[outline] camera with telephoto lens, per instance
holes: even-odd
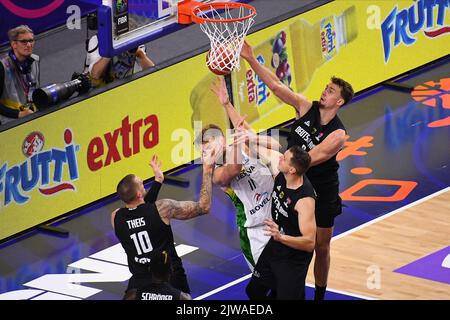
[[[88,92],[91,87],[91,82],[89,77],[87,73],[74,73],[72,76],[72,80],[64,83],[54,84],[49,85],[45,87],[34,90],[32,95],[33,103],[41,110],[45,110],[45,109],[69,98],[77,91],[79,95]]]

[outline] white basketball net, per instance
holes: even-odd
[[[224,9],[217,10],[212,6],[203,7],[194,9],[194,14],[198,17],[208,19],[217,20],[219,21],[206,21],[200,24],[200,28],[210,38],[211,47],[207,61],[208,66],[218,70],[228,72],[234,69],[240,70],[240,54],[244,41],[245,36],[254,22],[253,16],[248,18],[230,22],[224,20],[237,19],[251,15],[252,9],[246,7],[230,8],[226,5]]]

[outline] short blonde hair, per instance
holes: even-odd
[[[194,145],[199,147],[200,146],[204,143],[208,141],[210,137],[223,137],[224,135],[222,129],[218,126],[214,124],[210,124],[203,127],[203,128],[201,132],[194,140]]]
[[[34,33],[30,27],[26,25],[21,25],[19,26],[18,26],[9,30],[8,33],[8,37],[10,42],[17,40],[19,35],[22,34],[26,33],[30,33],[34,34]]]

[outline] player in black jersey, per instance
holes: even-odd
[[[255,57],[251,46],[245,41],[241,54],[258,76],[278,98],[287,104],[293,106],[296,112],[296,119],[292,126],[291,132],[288,141],[288,148],[294,145],[300,146],[311,155],[311,167],[306,173],[317,194],[316,207],[315,211],[317,227],[317,235],[315,251],[316,255],[314,269],[316,287],[315,300],[323,300],[326,289],[330,264],[330,244],[333,232],[334,218],[342,212],[341,200],[339,193],[338,164],[336,160],[336,155],[343,146],[346,139],[346,132],[345,128],[337,115],[339,108],[352,100],[354,93],[352,86],[342,79],[333,77],[322,93],[319,101],[309,102],[303,95],[294,92],[282,82],[278,78],[272,71],[258,62]]]
[[[272,220],[265,220],[267,235],[271,237],[263,251],[255,267],[251,280],[245,290],[250,299],[269,299],[269,290],[275,290],[277,300],[305,299],[305,281],[309,265],[311,261],[315,245],[316,227],[314,212],[315,204],[315,192],[310,182],[304,174],[309,166],[311,160],[309,154],[298,146],[293,146],[280,156],[278,168],[271,168],[275,177],[274,188],[272,194]],[[258,152],[262,157],[267,159],[262,152]]]
[[[149,266],[151,271],[152,279],[151,284],[142,288],[137,290],[136,299],[139,300],[190,300],[192,299],[190,295],[175,288],[169,283],[170,276],[172,272],[171,258],[167,251],[161,252],[153,252]]]
[[[176,255],[172,231],[170,225],[170,219],[184,220],[208,213],[211,203],[212,176],[214,165],[213,161],[214,155],[212,150],[203,153],[203,177],[199,201],[178,201],[170,199],[165,199],[149,202],[142,180],[134,174],[127,175],[120,181],[117,187],[117,192],[121,200],[125,202],[126,206],[114,211],[111,218],[116,235],[127,254],[128,266],[132,275],[129,281],[124,299],[130,299],[135,293],[134,289],[139,289],[151,283],[151,275],[148,265],[153,251],[168,251],[172,258]],[[184,292],[190,292],[185,278],[178,276],[174,269],[169,282],[176,288]],[[177,268],[182,268],[181,259]]]

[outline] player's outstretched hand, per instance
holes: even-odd
[[[240,53],[240,56],[246,60],[248,60],[254,57],[253,49],[252,48],[246,40],[244,40],[244,43],[242,49]]]
[[[230,102],[228,93],[224,77],[220,76],[219,75],[213,83],[212,82],[211,90],[218,98],[220,103],[224,106],[225,106]]]
[[[202,151],[202,159],[203,167],[211,167],[213,168],[216,162],[216,158],[218,153],[218,149],[220,145],[216,143],[213,143],[208,146],[208,148],[204,148]]]
[[[159,157],[155,154],[151,157],[150,165],[153,171],[155,177],[155,181],[157,181],[161,183],[164,181],[164,176],[162,170],[161,171],[162,165],[162,163],[163,162],[159,161]]]

